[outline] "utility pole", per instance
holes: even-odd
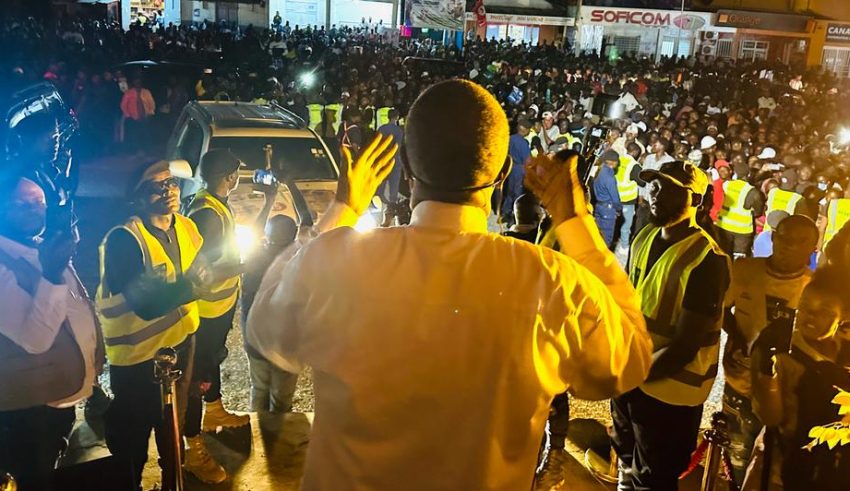
[[[332,0],[326,0],[326,9],[325,24],[325,28],[328,32],[329,31],[331,27],[331,8]]]
[[[683,29],[681,25],[683,23],[685,6],[685,0],[682,0],[681,5],[681,13],[682,17],[680,17],[680,22],[678,26],[677,35],[674,45],[674,51],[673,55],[678,58],[680,45],[680,41],[683,33],[682,32]]]

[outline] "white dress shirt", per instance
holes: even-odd
[[[85,377],[82,387],[77,393],[48,405],[58,408],[70,407],[91,395],[96,373],[95,360],[98,340],[96,322],[91,304],[75,273],[69,267],[63,274],[64,284],[55,285],[41,276],[34,297],[20,287],[13,272],[0,263],[0,333],[31,354],[40,354],[49,350],[52,346],[64,320],[68,319],[73,335],[81,351],[85,366]],[[23,259],[41,273],[37,249],[0,236],[0,249],[14,259]]]
[[[322,490],[530,489],[541,439],[553,396],[567,390],[584,399],[600,399],[634,388],[644,380],[650,366],[651,344],[634,290],[599,235],[591,216],[561,223],[556,232],[565,254],[487,232],[487,217],[482,209],[429,201],[416,205],[410,226],[378,229],[363,234],[344,226],[318,236],[290,261],[284,256],[271,265],[258,292],[248,320],[248,340],[263,356],[284,370],[296,371],[307,364],[313,368],[317,410],[301,489]]]

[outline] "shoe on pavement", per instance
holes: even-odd
[[[250,416],[237,414],[227,411],[223,405],[221,399],[209,403],[205,403],[205,407],[202,426],[203,431],[208,432],[212,432],[216,431],[218,427],[227,428],[232,428],[245,426],[250,423]]]
[[[568,455],[565,449],[550,449],[547,456],[546,460],[535,478],[535,491],[552,491],[561,489],[565,481],[566,476],[564,470]]]
[[[182,467],[201,481],[208,484],[217,484],[223,482],[228,478],[225,469],[218,463],[213,458],[207,451],[204,444],[202,434],[195,437],[187,438],[188,447],[185,453],[185,460]]]
[[[615,249],[614,253],[617,260],[621,267],[626,268],[628,263],[629,253],[630,252],[628,247],[622,247],[618,245]]]

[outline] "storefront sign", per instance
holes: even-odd
[[[700,13],[682,13],[678,11],[623,9],[585,8],[582,16],[584,21],[593,24],[627,24],[651,27],[673,27],[685,30],[699,30],[708,24],[710,14]]]
[[[718,10],[716,26],[783,31],[788,32],[808,32],[809,17],[802,16],[770,13],[726,10]]]
[[[559,17],[543,16],[523,15],[488,13],[486,15],[486,24],[493,24],[525,25],[530,26],[547,25],[556,26],[575,26],[575,19],[571,17]],[[476,20],[476,15],[469,11],[466,16],[466,20]]]
[[[830,23],[827,25],[826,36],[826,42],[836,44],[850,44],[850,24],[836,24]]]

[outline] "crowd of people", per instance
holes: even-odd
[[[228,151],[211,150],[200,161],[205,186],[182,216],[177,181],[164,161],[146,167],[127,189],[136,216],[109,232],[102,246],[100,284],[92,306],[69,263],[76,240],[71,230],[45,230],[52,191],[27,174],[4,172],[0,185],[0,298],[11,315],[0,323],[1,349],[17,362],[3,376],[33,390],[9,390],[0,407],[0,442],[27,440],[25,452],[5,444],[0,464],[20,477],[25,490],[50,488],[50,472],[73,422],[73,406],[90,395],[106,358],[113,397],[106,415],[106,441],[131,489],[139,488],[151,430],[156,430],[161,456],[169,456],[162,434],[159,388],[150,382],[155,352],[166,345],[176,348],[184,375],[177,391],[186,449],[184,468],[205,482],[222,482],[228,475],[206,450],[200,432],[250,422],[221,406],[221,364],[240,298],[256,411],[288,411],[298,371],[312,365],[318,407],[303,485],[312,489],[340,489],[355,481],[376,489],[523,488],[551,489],[563,483],[569,396],[611,400],[612,434],[622,489],[674,489],[695,448],[702,410],[722,363],[725,372],[724,411],[729,417],[734,482],[757,488],[767,480],[791,490],[810,482],[825,490],[848,489],[846,450],[819,447],[803,452],[809,428],[839,419],[831,404],[837,386],[848,390],[850,298],[843,279],[850,271],[850,131],[841,128],[850,107],[848,86],[831,75],[772,62],[740,63],[690,59],[609,59],[569,52],[567,46],[470,39],[462,49],[426,40],[386,38],[381,28],[292,27],[284,20],[268,29],[220,24],[119,27],[91,21],[49,23],[24,18],[0,24],[0,39],[21,48],[0,66],[16,85],[52,81],[80,118],[80,145],[92,153],[121,149],[151,151],[152,127],[172,125],[184,104],[193,99],[277,102],[301,117],[337,153],[341,174],[336,202],[309,233],[279,216],[268,219],[275,191],[269,189],[256,226],[268,232],[262,256],[246,266],[233,248],[234,219],[226,199],[238,183],[239,159]],[[409,225],[361,234],[349,229],[379,192],[394,216],[403,192],[413,210]],[[202,65],[157,81],[126,63],[144,58]],[[32,367],[63,366],[61,381]],[[494,214],[504,237],[490,235]],[[728,338],[721,356],[721,329]]]

